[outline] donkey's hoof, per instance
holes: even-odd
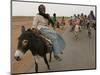
[[[49,70],[51,70],[50,66],[48,69]]]
[[[48,61],[51,62],[51,60]]]

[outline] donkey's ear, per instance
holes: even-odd
[[[23,26],[22,25],[21,30],[22,33],[25,32],[25,26]]]
[[[27,30],[28,31],[32,31],[29,27]]]

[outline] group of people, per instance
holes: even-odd
[[[50,16],[47,12],[46,14],[46,7],[43,5],[39,5],[38,10],[39,14],[38,12],[37,14],[34,18],[32,26],[32,28],[38,29],[46,39],[52,43],[53,47],[53,51],[55,59],[60,60],[62,59],[60,58],[59,54],[62,54],[65,47],[65,42],[63,38],[60,34],[55,31],[56,26],[55,28],[55,26],[57,23],[56,13],[55,12],[51,18]],[[71,31],[75,30],[75,36],[77,40],[78,38],[78,33],[81,28],[81,26],[84,26],[84,23],[89,23],[84,21],[88,21],[89,19],[89,22],[94,22],[95,18],[93,11],[92,10],[88,16],[83,14],[82,12],[81,16],[79,13],[78,15],[74,14],[74,16],[71,16],[70,23],[70,24],[72,27]],[[62,20],[62,24],[66,25],[65,24],[65,21],[63,16]],[[89,24],[88,26],[87,24],[88,31],[90,35],[90,29],[89,31],[90,28]],[[49,26],[50,24],[52,27],[51,29]]]
[[[93,11],[91,10],[89,14],[90,15],[86,15],[82,13],[80,14],[76,14],[78,15],[74,14],[74,16],[71,16],[69,22],[69,23],[71,27],[71,31],[70,29],[71,33],[73,30],[75,33],[75,38],[78,39],[79,30],[80,32],[82,28],[86,28],[88,31],[88,35],[90,39],[91,37],[91,28],[94,28],[96,31],[96,17],[94,15]]]
[[[55,12],[51,18],[51,23],[53,24],[51,24],[54,29],[58,28],[59,29],[63,29],[65,25],[65,17],[63,17],[65,16],[61,17],[61,22],[59,22],[56,16],[56,14]]]

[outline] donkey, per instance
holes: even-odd
[[[51,57],[53,49],[53,47],[51,43],[43,38],[41,35],[41,34],[38,30],[34,29],[35,30],[30,29],[26,30],[24,28],[24,30],[21,34],[18,39],[18,43],[17,48],[19,50],[16,50],[15,55],[16,56],[14,56],[17,61],[21,60],[24,54],[29,50],[31,51],[33,56],[34,56],[35,62],[35,72],[38,72],[38,65],[37,56],[39,56],[43,57],[44,60],[46,65],[47,65],[47,66],[50,71],[50,67],[47,60],[46,54],[49,53],[50,53],[50,57],[49,62],[51,62]]]

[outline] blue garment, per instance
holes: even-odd
[[[53,30],[48,28],[41,28],[40,30],[44,36],[51,40],[53,44],[54,52],[55,55],[61,53],[65,46],[65,42],[63,38],[57,33]]]

